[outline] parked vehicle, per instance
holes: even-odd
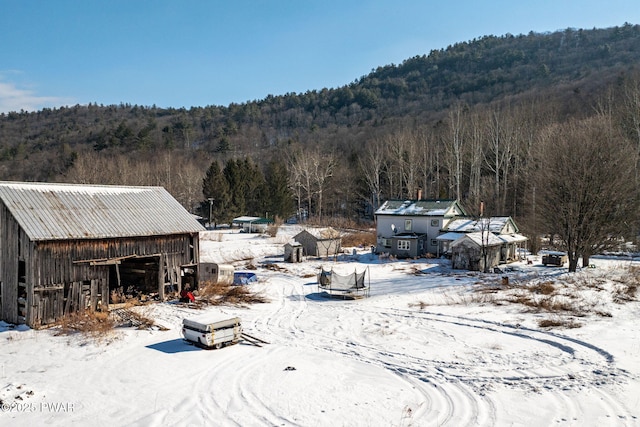
[[[235,344],[241,339],[242,333],[242,328],[240,318],[236,317],[230,318],[226,316],[209,316],[193,319],[183,319],[183,326],[182,331],[183,335],[186,340],[207,348],[214,348],[218,349],[226,345]]]
[[[543,265],[563,266],[568,260],[566,253],[562,252],[555,252],[549,251],[543,253],[542,260]]]
[[[232,284],[234,280],[234,266],[230,264],[204,263],[200,263],[199,275],[199,282],[209,282],[227,284]]]

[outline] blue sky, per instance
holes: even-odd
[[[522,34],[560,30],[567,28],[605,28],[628,23],[640,25],[640,6],[636,0],[550,0],[506,1],[449,0],[341,1],[271,0],[0,0],[0,112],[32,110],[93,102],[103,105],[125,103],[163,107],[187,107],[239,103],[287,93],[338,87],[352,82],[378,66],[401,63],[404,59],[486,35]]]

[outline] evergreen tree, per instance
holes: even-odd
[[[203,194],[205,199],[202,205],[202,215],[208,219],[210,213],[214,224],[221,221],[227,221],[232,218],[228,216],[228,207],[230,199],[229,186],[217,160],[214,160],[209,167],[203,180]]]
[[[244,177],[243,187],[244,185],[243,193],[245,197],[245,204],[248,215],[264,216],[266,211],[268,196],[264,176],[258,165],[249,158],[245,158],[242,162],[241,168],[243,172],[242,176]]]
[[[228,214],[231,218],[247,214],[246,209],[246,196],[245,191],[246,187],[245,182],[246,177],[244,175],[242,168],[242,164],[241,160],[229,159],[225,165],[223,173],[228,185],[230,197],[228,207]]]
[[[283,218],[287,218],[295,212],[295,207],[294,200],[288,185],[288,171],[286,166],[282,161],[276,160],[272,160],[267,166],[265,174],[265,178],[267,190],[266,205],[266,210],[273,216],[279,216]]]

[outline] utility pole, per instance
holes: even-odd
[[[209,204],[209,219],[208,224],[209,222],[209,227],[211,227],[212,219],[212,210],[213,198],[208,198]]]

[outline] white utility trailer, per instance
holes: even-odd
[[[183,319],[183,326],[182,331],[183,335],[186,340],[205,347],[218,349],[226,345],[234,344],[241,340],[242,334],[242,327],[239,317],[231,317],[219,315],[199,317],[194,319]]]

